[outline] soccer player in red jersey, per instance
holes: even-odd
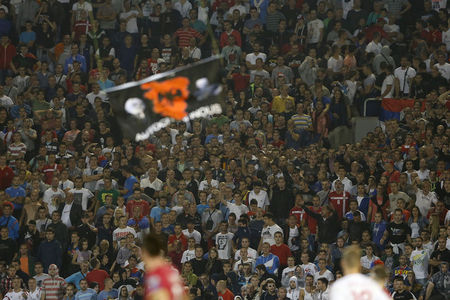
[[[185,290],[184,285],[178,272],[172,265],[165,260],[162,244],[158,238],[150,234],[145,237],[144,241],[144,245],[143,257],[146,269],[145,282],[145,300],[187,300],[188,298]]]

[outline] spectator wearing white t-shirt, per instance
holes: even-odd
[[[261,58],[265,63],[267,56],[265,53],[260,52],[260,46],[259,42],[255,42],[253,45],[253,52],[246,55],[245,61],[248,68],[248,69],[252,70],[256,68],[256,60],[259,58]]]
[[[375,55],[377,55],[381,53],[381,50],[383,46],[381,43],[381,34],[378,32],[374,32],[373,36],[373,40],[366,46],[365,52],[368,53],[372,53]]]
[[[239,220],[241,216],[247,214],[249,211],[248,207],[244,204],[242,202],[242,197],[240,193],[236,193],[235,196],[231,202],[230,202],[225,199],[222,200],[222,204],[226,206],[229,210],[229,214],[233,213],[236,215],[236,219]]]
[[[422,189],[416,187],[416,200],[415,204],[419,209],[421,213],[423,216],[427,216],[432,204],[434,204],[435,205],[438,201],[436,194],[436,193],[431,191],[431,185],[430,181],[427,179],[423,181],[422,185]],[[417,177],[413,183],[415,187],[417,185],[416,181],[419,180]]]
[[[421,237],[417,237],[415,240],[416,249],[411,253],[410,259],[415,276],[417,282],[423,286],[427,283],[428,273],[428,268],[430,256],[430,252],[427,249],[423,248],[423,241]]]
[[[127,226],[127,224],[128,218],[124,215],[119,217],[119,226],[113,232],[112,236],[113,238],[113,242],[117,242],[118,243],[121,239],[126,238],[130,233],[135,239],[137,236],[136,232],[133,227]]]
[[[450,80],[450,64],[445,61],[446,58],[444,54],[443,53],[439,53],[437,59],[438,57],[438,64],[437,62],[434,66],[438,69],[440,74],[447,80]]]
[[[97,83],[93,83],[92,88],[92,92],[86,95],[86,97],[91,105],[93,106],[91,107],[95,107],[95,100],[97,97],[101,99],[103,101],[101,102],[106,102],[108,98],[106,93],[105,92],[100,90],[100,85]]]
[[[264,211],[270,205],[269,198],[267,192],[264,190],[262,190],[262,184],[259,180],[254,184],[252,192],[251,190],[248,197],[249,204],[252,199],[256,199],[258,207],[263,209]]]
[[[249,238],[245,237],[241,239],[241,248],[235,252],[235,258],[234,256],[235,261],[236,261],[242,258],[241,257],[240,252],[243,250],[241,249],[246,249],[248,257],[255,260],[258,256],[258,252],[254,249],[250,247],[250,243]],[[236,241],[236,246],[239,246],[237,242]]]
[[[140,13],[136,10],[135,9],[131,9],[131,0],[125,0],[123,4],[124,10],[124,11],[120,13],[120,20],[122,20],[126,21],[126,31],[129,33],[133,34],[138,33],[137,18],[138,17]]]
[[[50,187],[44,192],[43,197],[43,203],[48,209],[49,214],[51,215],[53,211],[54,211],[58,208],[59,202],[60,200],[65,198],[65,194],[63,190],[62,190],[58,187],[59,181],[57,177],[53,177],[51,187]]]
[[[275,244],[275,241],[274,236],[276,232],[283,232],[282,228],[274,222],[273,218],[274,218],[273,214],[271,213],[266,213],[263,218],[264,220],[264,226],[261,232],[261,237],[260,242],[257,250],[261,250],[262,244],[267,242],[271,246]]]
[[[220,232],[216,234],[215,239],[215,243],[218,251],[218,255],[219,259],[228,260],[231,258],[233,246],[233,240],[234,234],[230,232],[228,232],[228,224],[226,221],[222,221],[220,225]]]
[[[174,3],[174,9],[178,10],[182,17],[183,18],[187,18],[189,17],[189,13],[192,8],[192,4],[189,1],[185,0],[180,0]]]
[[[335,75],[341,72],[344,65],[344,61],[342,56],[340,54],[341,50],[339,46],[337,45],[333,45],[332,48],[332,55],[328,60],[327,65],[329,73]]]
[[[190,261],[190,260],[195,258],[195,248],[196,242],[194,238],[193,237],[189,237],[191,238],[188,238],[188,248],[184,251],[181,259],[181,263],[183,264],[186,262]]]
[[[195,230],[194,225],[195,225],[192,220],[188,220],[186,229],[182,230],[183,235],[189,240],[189,238],[193,238],[194,239],[196,244],[200,244],[201,242],[201,235],[199,231]]]
[[[362,257],[361,257],[360,261],[361,261],[362,272],[365,273],[369,273],[371,268],[372,268],[375,261],[380,259],[376,256],[373,253],[373,249],[372,245],[367,245],[365,249],[366,251],[366,255]]]
[[[395,68],[394,75],[396,80],[395,81],[395,87],[396,93],[395,91],[396,96],[400,96],[400,97],[409,95],[410,91],[410,88],[412,80],[416,75],[416,71],[414,68],[410,67],[410,63],[408,58],[405,56],[403,56],[400,62],[401,66],[396,69]]]
[[[93,20],[93,8],[91,4],[85,0],[80,0],[73,4],[72,9],[71,28],[72,28],[76,21],[80,20],[81,19],[82,11],[85,11],[89,17],[89,20]]]
[[[76,178],[75,181],[75,188],[74,188],[68,191],[74,195],[74,202],[82,206],[83,211],[89,210],[88,209],[88,208],[92,208],[96,205],[92,202],[91,207],[88,207],[89,198],[90,199],[94,197],[94,194],[88,189],[83,187],[83,180],[80,178]]]
[[[321,278],[325,278],[330,282],[334,281],[334,276],[331,271],[329,271],[326,267],[326,261],[324,258],[320,258],[318,263],[319,269],[319,271],[314,273],[314,282],[317,283],[318,279]]]
[[[324,26],[323,21],[317,18],[317,14],[315,10],[311,10],[310,15],[310,20],[307,25],[307,39],[308,43],[312,46],[319,43],[323,40]]]
[[[394,94],[394,89],[395,91],[394,84],[395,78],[392,73],[393,68],[391,65],[387,65],[385,70],[386,72],[386,76],[384,80],[383,81],[381,89],[381,94],[380,99],[387,98],[393,98]]]
[[[399,35],[400,31],[400,26],[395,23],[396,21],[396,17],[394,14],[390,14],[388,18],[388,24],[383,25],[383,29],[388,35],[390,37],[394,40],[396,40]]]

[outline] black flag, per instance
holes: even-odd
[[[107,90],[113,113],[122,130],[124,136],[139,141],[147,139],[152,134],[168,125],[173,121],[186,121],[192,119],[214,115],[222,112],[221,101],[221,59],[217,56],[163,73],[154,75],[140,81],[127,83]]]

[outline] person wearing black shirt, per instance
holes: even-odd
[[[194,196],[194,198],[196,199],[197,205],[199,200],[198,197],[198,185],[196,181],[192,179],[192,171],[189,169],[185,169],[182,174],[183,179],[186,183],[186,190],[190,191]]]
[[[438,245],[431,255],[429,263],[432,267],[432,273],[440,272],[439,271],[439,267],[443,262],[450,263],[450,251],[446,247],[446,239],[443,237],[439,237],[438,241]]]
[[[304,205],[304,200],[302,200],[301,206],[307,214],[317,220],[319,230],[318,237],[318,241],[321,243],[325,243],[330,244],[335,242],[338,233],[340,228],[338,218],[336,213],[333,209],[328,206],[323,206],[320,213],[316,213],[312,211]]]
[[[405,289],[405,285],[404,282],[403,277],[397,275],[394,279],[394,292],[391,297],[395,300],[407,300],[416,299],[414,295],[409,291]]]
[[[271,200],[271,204],[269,209],[273,214],[277,224],[281,225],[285,223],[285,219],[288,217],[290,208],[294,206],[293,200],[294,196],[291,189],[286,186],[286,181],[284,177],[278,178],[276,187],[273,188],[273,195]]]
[[[348,233],[349,231],[349,240],[353,242],[354,241],[358,241],[358,243],[361,239],[363,231],[369,230],[370,232],[370,225],[366,222],[362,222],[361,219],[361,212],[357,210],[352,213],[353,215],[353,220],[349,220]]]
[[[6,226],[2,226],[0,230],[0,260],[5,262],[7,264],[11,263],[12,259],[14,255],[17,250],[17,245],[15,241],[10,238],[9,237],[9,232],[7,227]]]
[[[162,225],[161,221],[157,221],[159,222],[155,222],[154,227],[154,231],[152,232],[161,242],[161,243],[165,249],[164,249],[167,254],[168,235],[164,232],[162,232]]]
[[[410,241],[411,239],[410,234],[411,236],[411,229],[407,224],[403,222],[403,214],[401,209],[396,209],[394,212],[394,221],[387,226],[387,230],[389,235],[389,239],[394,250],[394,253],[399,254],[399,247],[403,251],[405,241],[407,240]]]
[[[181,15],[178,10],[172,8],[172,2],[171,0],[167,0],[164,2],[165,8],[166,6],[166,11],[161,15],[160,20],[162,28],[162,34],[168,34],[172,35],[177,29],[181,27]]]
[[[203,248],[199,245],[198,244],[195,248],[195,258],[194,258],[189,261],[192,265],[193,273],[199,277],[205,272],[206,268],[207,260],[203,258]]]

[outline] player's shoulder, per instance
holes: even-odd
[[[353,295],[357,295],[358,299],[362,299],[371,295],[370,299],[376,299],[385,300],[390,298],[386,294],[383,290],[374,280],[369,277],[362,274],[350,274],[336,281],[331,287],[331,299],[346,299],[343,297],[349,293]]]

